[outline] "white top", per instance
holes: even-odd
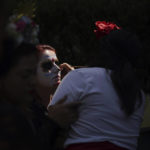
[[[62,97],[67,96],[66,102],[78,101],[82,102],[81,106],[79,110],[80,114],[79,115],[79,119],[71,126],[71,130],[69,134],[69,138],[66,140],[65,145],[66,146],[70,144],[90,142],[109,141],[119,146],[126,148],[130,150],[135,150],[137,145],[137,138],[139,134],[140,126],[142,121],[144,110],[145,98],[143,93],[143,102],[142,106],[133,113],[130,117],[126,117],[125,113],[121,110],[119,98],[113,86],[110,76],[110,72],[103,68],[84,68],[80,69],[77,69],[67,74],[57,89],[50,104],[48,106],[54,104],[62,98]]]

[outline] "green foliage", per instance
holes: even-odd
[[[21,18],[23,16],[27,16],[33,18],[35,17],[36,5],[36,0],[27,0],[29,1],[24,0],[22,2],[21,0],[18,4],[16,9],[14,9],[13,14],[17,14],[18,16],[17,20],[18,19]]]

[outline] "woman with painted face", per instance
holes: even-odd
[[[36,45],[36,48],[38,52],[38,56],[37,73],[36,78],[37,76],[37,83],[35,89],[37,89],[31,93],[34,97],[34,99],[30,107],[34,114],[33,121],[37,130],[39,131],[37,137],[38,135],[38,137],[42,143],[42,147],[47,147],[47,148],[55,144],[55,137],[57,137],[57,133],[54,129],[53,140],[52,140],[50,132],[52,131],[46,126],[49,126],[49,121],[47,118],[48,116],[53,118],[59,125],[60,123],[62,128],[68,128],[68,125],[70,125],[70,123],[66,124],[67,119],[66,121],[65,117],[62,117],[58,119],[57,115],[59,115],[63,116],[63,111],[61,112],[56,110],[58,109],[57,104],[56,107],[53,107],[47,111],[47,106],[58,85],[60,84],[61,80],[61,70],[66,69],[66,71],[69,71],[73,69],[69,64],[65,63],[61,64],[60,68],[57,64],[58,64],[58,59],[56,55],[56,52],[54,48],[48,45],[44,45],[40,44],[41,45]],[[79,104],[77,103],[73,103],[75,104],[68,105],[66,111],[70,110],[72,112],[76,111]],[[74,114],[73,118],[77,118],[79,114],[74,113]],[[59,106],[63,107],[63,99],[61,104],[59,102]],[[54,112],[58,111],[57,112],[58,112],[58,114],[52,113]],[[59,126],[55,125],[56,129],[57,128]],[[61,109],[64,110],[66,109]]]
[[[37,98],[44,107],[47,108],[47,106],[58,85],[60,84],[62,78],[62,74],[61,73],[65,70],[66,73],[74,69],[74,68],[69,65],[70,64],[64,63],[59,66],[58,63],[58,59],[56,54],[56,50],[52,47],[49,45],[37,45],[36,47],[39,52],[39,60],[37,68],[37,93],[39,98]]]
[[[51,96],[55,91],[57,87],[60,82],[61,79],[60,70],[59,66],[56,64],[58,61],[56,54],[55,49],[50,46],[46,45],[37,45],[37,49],[39,50],[39,60],[37,68],[37,83],[38,81],[37,90],[39,92],[37,92],[42,99],[41,101],[44,105],[46,107],[49,102],[50,98],[50,94]]]

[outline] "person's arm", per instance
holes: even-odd
[[[62,99],[62,100],[54,105],[50,106],[48,112],[48,113],[42,120],[42,124],[39,129],[36,136],[41,144],[41,148],[49,148],[53,150],[54,150],[57,145],[57,144],[62,146],[59,141],[59,143],[58,144],[58,139],[64,139],[61,133],[68,130],[70,126],[70,124],[75,122],[78,118],[78,109],[79,103],[77,102],[72,102],[68,104],[64,104],[62,103],[66,100],[64,99]]]
[[[49,113],[49,117],[53,118],[56,122],[62,126],[62,127],[67,126],[76,121],[78,114],[78,108],[80,104],[81,106],[81,102],[80,100],[84,92],[84,82],[82,81],[83,77],[83,76],[80,72],[74,71],[72,71],[65,76],[61,83],[58,87],[52,99],[47,108]]]
[[[65,97],[63,98],[55,104],[54,105],[50,105],[48,108],[48,116],[53,122],[54,124],[54,122],[62,128],[66,128],[70,126],[70,124],[75,122],[78,118],[78,107],[79,107],[81,103],[79,102],[71,102],[67,104],[64,104],[64,103],[66,99]]]
[[[81,100],[84,92],[85,85],[83,81],[84,81],[83,75],[80,72],[76,71],[72,71],[66,75],[61,83],[57,89],[52,99],[50,104],[48,105],[49,117],[59,124],[64,130],[65,128],[65,134],[64,132],[58,135],[57,137],[58,137],[56,141],[57,144],[55,145],[63,145],[64,141],[66,138],[68,130],[69,129],[71,124],[73,123],[78,119],[79,113],[78,109],[81,104]]]
[[[62,148],[65,140],[68,134],[68,130],[71,124],[75,122],[78,118],[79,112],[78,113],[78,108],[80,104],[79,102],[71,102],[67,104],[64,104],[65,98],[64,98],[54,105],[51,105],[48,110],[48,114],[50,126],[49,135],[50,133],[49,139],[51,140],[47,143],[49,144],[51,148],[56,149],[54,148],[58,149]],[[48,131],[46,131],[45,135],[46,135]]]
[[[69,72],[63,79],[59,86],[58,87],[51,101],[48,105],[48,107],[51,105],[53,105],[60,101],[62,98],[66,97],[65,103],[73,102],[76,101],[80,101],[82,98],[84,94],[84,90],[86,86],[84,78],[85,78],[83,73],[79,72],[81,71],[74,70],[74,71]]]

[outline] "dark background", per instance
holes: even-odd
[[[55,48],[57,52],[60,62],[67,62],[73,65],[85,65],[87,60],[85,56],[89,51],[93,51],[93,54],[95,48],[93,43],[93,31],[95,28],[94,21],[101,20],[110,21],[115,23],[119,26],[132,32],[133,33],[137,34],[141,41],[143,46],[142,63],[141,69],[141,74],[144,78],[144,87],[148,93],[149,92],[150,86],[150,69],[150,25],[150,0],[26,0],[6,0],[10,1],[9,8],[11,4],[10,13],[18,12],[19,13],[23,13],[35,18],[33,18],[40,27],[40,32],[39,36],[40,42],[45,44],[49,44]]]
[[[1,0],[1,3],[4,2],[6,7],[0,9],[1,14],[4,13],[4,14],[0,21],[6,21],[10,15],[11,15],[15,12],[20,14],[21,13],[28,16],[33,17],[36,23],[40,25],[40,31],[39,38],[41,43],[48,44],[52,45],[57,50],[57,54],[59,58],[60,62],[67,62],[73,65],[85,65],[87,61],[85,55],[90,51],[95,52],[95,47],[93,39],[93,31],[95,28],[94,21],[101,20],[110,21],[115,23],[119,26],[130,31],[138,36],[142,43],[143,47],[142,61],[142,65],[139,70],[141,74],[143,82],[143,87],[146,93],[146,94],[150,94],[150,30],[150,0]],[[150,150],[149,146],[150,129],[140,134],[139,141],[138,150]],[[150,115],[149,111],[147,115]],[[147,99],[149,99],[147,95]]]

